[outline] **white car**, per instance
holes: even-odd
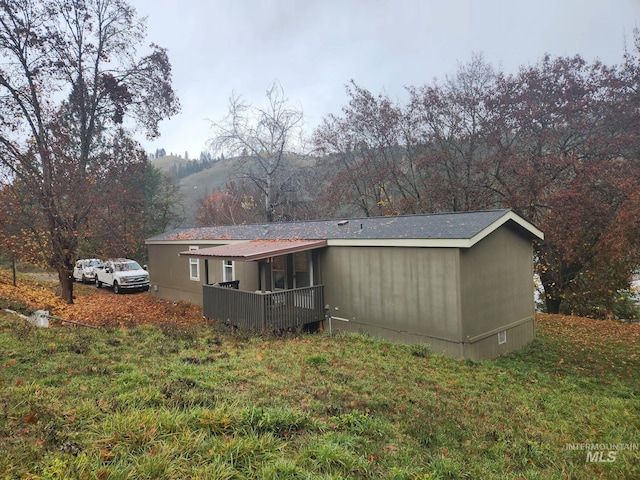
[[[96,271],[97,268],[102,268],[103,264],[102,260],[93,258],[95,259],[84,259],[78,260],[75,264],[73,271],[73,281],[80,281],[83,283],[92,283],[95,281]]]
[[[104,262],[104,267],[96,270],[95,282],[97,287],[108,286],[113,288],[114,293],[118,294],[126,290],[136,290],[149,291],[150,281],[148,272],[135,261],[123,258],[117,259],[111,259]]]

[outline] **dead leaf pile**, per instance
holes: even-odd
[[[116,295],[109,289],[100,289],[87,285],[76,285],[74,289],[75,298],[73,306],[68,304],[55,294],[57,282],[40,282],[36,280],[20,280],[14,288],[10,276],[0,271],[0,297],[19,299],[30,308],[34,310],[48,310],[51,315],[74,321],[92,325],[110,327],[129,327],[145,324],[175,323],[180,324],[203,322],[202,307],[183,302],[174,302],[154,298],[145,292]]]
[[[611,320],[597,320],[575,316],[539,314],[537,318],[537,328],[541,334],[551,339],[563,353],[562,357],[556,362],[558,370],[576,371],[608,379],[612,374],[622,378],[636,377],[640,363],[640,324],[627,324]]]
[[[536,318],[537,327],[544,333],[551,335],[557,338],[563,338],[570,341],[579,348],[597,349],[605,345],[609,347],[636,345],[640,345],[640,324],[629,324],[611,320],[595,320],[587,318],[564,315],[538,314]]]

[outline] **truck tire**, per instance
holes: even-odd
[[[102,283],[97,277],[96,279],[96,287],[98,288],[102,288]]]
[[[117,294],[121,293],[121,291],[120,289],[117,281],[114,281],[113,286],[113,290],[115,294]]]

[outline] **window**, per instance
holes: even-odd
[[[273,257],[272,262],[273,286],[274,290],[281,289],[285,289],[286,285],[285,281],[286,277],[286,256],[279,256],[277,257]]]
[[[307,250],[302,252],[298,252],[294,254],[294,288],[308,287],[312,285],[311,253]]]
[[[233,261],[229,260],[224,260],[223,263],[223,282],[227,282],[232,281],[234,280],[234,276]]]
[[[189,264],[190,280],[199,281],[199,259],[191,257],[189,259]],[[193,251],[198,250],[198,246],[190,246],[188,251]]]
[[[506,343],[507,339],[506,338],[506,331],[502,331],[498,333],[498,344],[500,345]]]

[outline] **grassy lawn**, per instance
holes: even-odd
[[[538,339],[526,349],[498,360],[479,363],[455,360],[432,354],[423,346],[403,346],[360,335],[307,335],[284,338],[233,335],[221,326],[205,325],[188,307],[157,302],[145,294],[119,296],[87,286],[77,287],[77,306],[65,308],[65,319],[92,302],[101,305],[97,329],[55,325],[48,329],[36,328],[16,316],[0,313],[0,478],[200,479],[377,478],[402,479],[634,479],[640,477],[640,326],[567,317],[541,316],[538,322]],[[603,455],[578,448],[603,443]],[[630,448],[610,454],[609,444]],[[0,289],[0,300],[12,294],[9,288]],[[136,322],[136,305],[146,321]],[[39,283],[40,298],[49,287]]]

